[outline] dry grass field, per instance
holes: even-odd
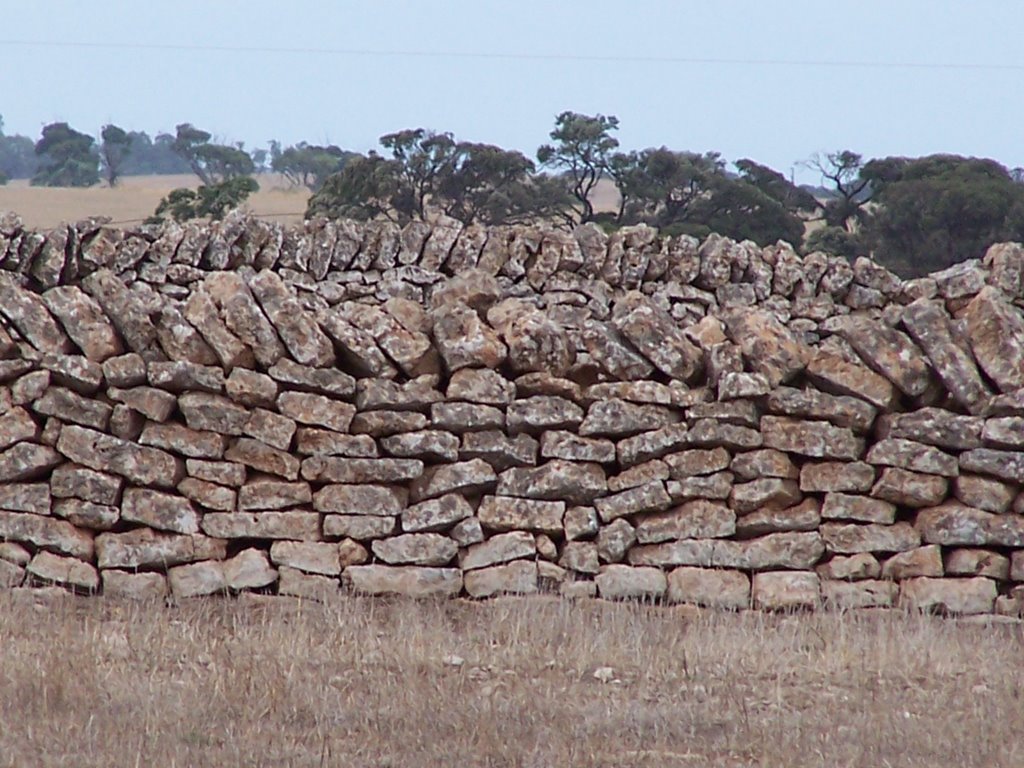
[[[92,216],[109,216],[115,223],[140,221],[152,214],[162,198],[171,190],[178,187],[196,188],[199,182],[193,175],[126,176],[117,187],[65,188],[31,187],[27,180],[17,180],[0,187],[0,211],[15,210],[30,227],[42,229],[52,228],[63,222],[73,222]],[[275,222],[294,223],[301,221],[310,193],[306,188],[292,186],[282,175],[264,174],[257,178],[261,189],[249,198],[244,207]],[[618,204],[618,194],[612,182],[600,181],[592,198],[598,210],[606,211],[615,210]]]
[[[347,599],[326,606],[259,597],[199,601],[171,607],[62,596],[43,599],[18,591],[0,595],[0,766],[563,766],[567,767],[676,766],[1021,766],[1024,760],[1020,728],[1024,711],[1024,637],[1019,624],[988,624],[887,613],[788,616],[702,613],[680,608],[534,599],[433,603]]]
[[[152,214],[160,201],[170,190],[179,187],[198,187],[198,179],[191,175],[126,176],[117,187],[65,188],[31,187],[26,180],[17,180],[0,187],[0,211],[12,210],[17,212],[30,227],[43,229],[93,216],[109,216],[116,222],[137,222]],[[277,174],[264,174],[257,178],[261,189],[247,200],[247,208],[270,219],[288,223],[301,221],[309,195],[308,189],[291,187],[287,180]]]

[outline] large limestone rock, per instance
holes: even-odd
[[[730,610],[740,610],[749,607],[751,586],[749,577],[740,571],[687,567],[679,567],[672,570],[668,575],[667,601],[674,603],[690,603],[702,606]]]
[[[538,563],[519,560],[504,565],[500,565],[469,571],[464,574],[464,584],[466,592],[472,597],[477,598],[488,597],[499,594],[535,594],[538,590]]]
[[[458,545],[449,537],[436,533],[407,533],[398,536],[372,541],[371,549],[377,558],[387,564],[398,565],[442,566],[447,564],[454,559],[458,551]]]
[[[864,445],[863,439],[857,437],[850,429],[835,426],[827,422],[817,421],[802,421],[782,416],[763,416],[761,422],[761,430],[766,447],[810,457],[854,461],[861,458]]]
[[[69,337],[81,350],[88,359],[100,363],[123,352],[123,345],[114,327],[97,302],[77,286],[59,286],[50,289],[41,295],[41,299],[52,315],[58,319]]]
[[[571,504],[587,504],[605,492],[607,487],[606,475],[600,465],[589,463],[574,463],[556,459],[537,467],[511,468],[501,473],[498,479],[497,491],[499,495],[554,501],[564,501]]]
[[[345,569],[342,575],[342,582],[349,589],[357,593],[372,595],[398,595],[415,598],[446,597],[457,596],[462,589],[463,581],[462,571],[455,568],[444,568],[411,566],[355,565]]]
[[[931,372],[921,351],[901,332],[882,322],[851,316],[839,325],[838,332],[857,352],[868,366],[891,381],[903,392],[911,397],[923,394],[930,384]]]
[[[33,578],[49,583],[58,584],[90,592],[97,591],[100,582],[99,574],[94,566],[74,557],[66,557],[40,550],[32,559],[26,567],[27,573]]]
[[[14,277],[5,271],[0,276],[0,314],[19,331],[23,338],[41,353],[64,354],[72,352],[73,346],[70,340],[48,310],[42,299],[36,294],[20,287]]]
[[[294,294],[276,273],[265,268],[248,282],[249,287],[293,359],[300,364],[316,367],[329,367],[335,364],[335,353],[331,342],[314,320],[304,309]]]
[[[1024,316],[995,288],[986,285],[968,305],[964,313],[970,346],[980,366],[992,381],[1004,392],[1010,392],[1024,387]]]
[[[974,358],[955,336],[949,318],[940,302],[919,299],[904,309],[902,323],[912,338],[923,351],[945,387],[957,402],[974,414],[980,410],[990,394],[981,377]]]
[[[728,311],[723,318],[728,329],[730,339],[741,348],[747,364],[751,369],[765,376],[770,386],[775,387],[791,379],[805,368],[809,357],[809,350],[797,341],[793,334],[770,313],[758,310]]]
[[[630,292],[616,304],[614,322],[615,326],[630,343],[659,370],[672,378],[688,381],[701,371],[703,362],[701,350],[691,343],[671,316],[648,298],[637,292]]]
[[[791,611],[817,608],[821,602],[820,583],[817,574],[810,572],[780,572],[754,573],[751,591],[753,608],[770,611]]]
[[[900,583],[899,604],[904,608],[926,612],[957,614],[980,614],[992,612],[997,594],[996,583],[991,579],[980,577],[962,579],[944,578],[939,579],[922,577],[909,579]]]
[[[203,560],[217,560],[226,557],[226,541],[199,534],[186,535],[158,532],[148,528],[140,528],[122,533],[103,533],[96,537],[95,548],[97,565],[102,569],[117,568],[129,569],[163,567]]]
[[[449,373],[468,367],[497,368],[505,359],[508,352],[506,345],[500,340],[496,332],[484,323],[475,311],[463,305],[455,304],[437,310],[433,316],[433,335]]]
[[[599,595],[603,598],[611,600],[654,600],[662,598],[666,594],[668,587],[667,577],[664,572],[657,568],[649,567],[639,567],[613,564],[604,566],[595,578]]]
[[[182,462],[164,451],[143,446],[87,428],[67,424],[61,431],[57,444],[57,450],[72,461],[97,471],[107,472],[122,476],[135,485],[163,488],[173,488],[181,479],[184,473]],[[4,454],[0,454],[0,467],[2,467]]]

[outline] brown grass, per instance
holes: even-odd
[[[973,623],[894,614],[773,616],[692,612],[681,609],[539,599],[436,603],[370,601],[351,598],[326,606],[273,599],[206,600],[170,607],[68,597],[40,602],[28,595],[0,594],[0,766],[603,766],[1020,766],[1024,761],[1020,729],[1024,683],[1024,643],[1019,625]]]
[[[63,222],[73,222],[93,216],[109,216],[116,223],[135,223],[152,215],[160,201],[172,189],[180,187],[196,188],[199,182],[194,175],[155,175],[126,177],[114,188],[99,186],[85,189],[33,187],[25,180],[18,180],[0,187],[0,211],[15,210],[29,227],[40,229],[54,228]],[[292,186],[284,177],[277,174],[264,174],[258,177],[260,190],[249,198],[244,207],[269,220],[293,224],[302,220],[310,193],[306,188]],[[591,197],[598,211],[617,211],[618,193],[613,183],[602,179]]]
[[[63,222],[72,222],[92,216],[109,216],[116,222],[135,222],[152,215],[160,200],[171,190],[178,187],[196,188],[200,182],[193,175],[126,176],[117,187],[67,188],[31,187],[26,180],[17,180],[0,187],[0,211],[12,210],[17,212],[29,227],[44,229],[54,227]],[[304,188],[294,188],[281,175],[265,174],[258,177],[260,190],[249,198],[245,207],[269,219],[289,223],[300,222],[310,193]]]

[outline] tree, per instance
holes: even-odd
[[[795,185],[779,172],[749,159],[740,159],[734,163],[743,179],[771,198],[779,202],[788,211],[792,213],[812,214],[821,207],[816,198],[804,189]]]
[[[258,183],[250,176],[239,176],[211,185],[201,185],[197,189],[179,188],[171,191],[159,204],[151,221],[161,221],[166,213],[178,222],[198,218],[222,219],[229,210],[239,207],[250,195],[259,189]]]
[[[669,233],[684,233],[702,236],[714,231],[740,240],[750,239],[764,245],[781,239],[800,244],[803,233],[803,221],[797,214],[800,208],[811,204],[797,189],[772,169],[745,161],[738,164],[744,174],[738,177],[727,173],[725,163],[717,153],[679,152],[663,147],[612,156],[611,166],[618,181],[622,199],[618,220],[622,223],[647,223]]]
[[[239,146],[211,143],[211,134],[195,127],[189,122],[176,126],[176,134],[173,146],[174,151],[188,162],[192,170],[205,186],[214,186],[236,177],[252,175],[255,171],[255,165],[251,157]]]
[[[131,152],[132,142],[130,135],[121,128],[113,124],[108,124],[101,129],[100,160],[104,175],[110,187],[114,187],[121,176],[125,162]]]
[[[171,174],[185,174],[191,172],[190,164],[173,150],[175,137],[166,133],[159,133],[152,140],[146,132],[129,131],[130,150],[124,162],[121,176],[154,174],[158,175]]]
[[[996,161],[950,155],[933,155],[919,158],[886,158],[870,161],[861,170],[862,177],[874,189],[872,210],[864,223],[864,237],[879,260],[904,275],[917,275],[944,268],[965,259],[980,257],[992,242],[1024,238],[1024,187],[1015,181],[1010,171]]]
[[[99,183],[99,158],[94,145],[94,139],[90,136],[72,129],[66,122],[48,124],[43,128],[41,137],[35,146],[35,152],[41,163],[32,179],[32,185],[42,186],[87,187]]]
[[[588,222],[596,219],[590,196],[602,176],[612,174],[611,159],[620,142],[609,134],[618,128],[618,119],[613,116],[594,115],[590,116],[568,111],[557,115],[555,127],[550,136],[554,143],[541,146],[536,153],[541,166],[565,172],[571,194],[575,201],[576,213],[580,222]]]
[[[399,194],[391,202],[401,217],[423,219],[427,218],[427,203],[435,194],[444,177],[452,172],[457,161],[458,148],[451,133],[438,133],[420,128],[405,130],[382,136],[379,143],[390,151],[396,164],[391,167],[398,171]]]
[[[8,179],[31,178],[36,172],[38,165],[38,160],[35,154],[34,142],[28,137],[19,135],[8,136],[4,134],[2,114],[0,116],[0,177]]]
[[[419,129],[409,129],[380,137],[381,145],[390,150],[390,158],[373,153],[366,157],[357,156],[345,163],[341,171],[330,175],[310,200],[306,215],[361,219],[384,218],[401,224],[443,213],[465,223],[506,224],[553,216],[566,210],[569,201],[559,180],[535,174],[535,165],[521,153],[490,145],[456,141],[452,135]]]
[[[303,142],[282,150],[277,142],[273,142],[271,152],[271,170],[284,175],[294,186],[304,186],[314,192],[321,188],[325,180],[333,173],[340,171],[348,160],[355,156],[355,153],[346,152],[334,145],[326,146],[311,145]]]
[[[321,216],[329,218],[350,218],[360,220],[383,218],[403,224],[409,219],[403,219],[392,203],[399,190],[399,171],[396,166],[397,161],[389,160],[371,151],[367,157],[358,156],[348,162],[340,172],[331,175],[307,203],[306,218]]]
[[[843,150],[823,155],[817,154],[811,157],[806,163],[808,167],[819,172],[823,183],[829,187],[830,199],[826,201],[823,207],[825,220],[828,226],[841,227],[852,233],[863,220],[865,207],[870,200],[872,191],[870,180],[862,176],[863,159],[861,155],[849,150]]]
[[[491,225],[517,223],[553,215],[565,209],[569,202],[562,185],[549,177],[535,177],[535,164],[519,152],[506,150],[492,145],[461,142],[456,145],[450,165],[438,176],[435,192],[438,206],[448,215],[468,225],[477,222]]]

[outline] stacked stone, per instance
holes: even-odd
[[[711,238],[661,238],[649,227],[626,228],[609,237],[589,225],[570,233],[525,227],[482,229],[443,220],[432,226],[312,222],[295,231],[244,218],[123,233],[89,221],[41,235],[4,216],[0,234],[0,585],[50,584],[113,595],[182,597],[253,589],[316,598],[340,591],[481,597],[548,590],[571,596],[663,600],[729,608],[905,606],[965,613],[1024,611],[1024,316],[1021,312],[1024,248],[994,245],[984,259],[906,283],[875,264]]]

